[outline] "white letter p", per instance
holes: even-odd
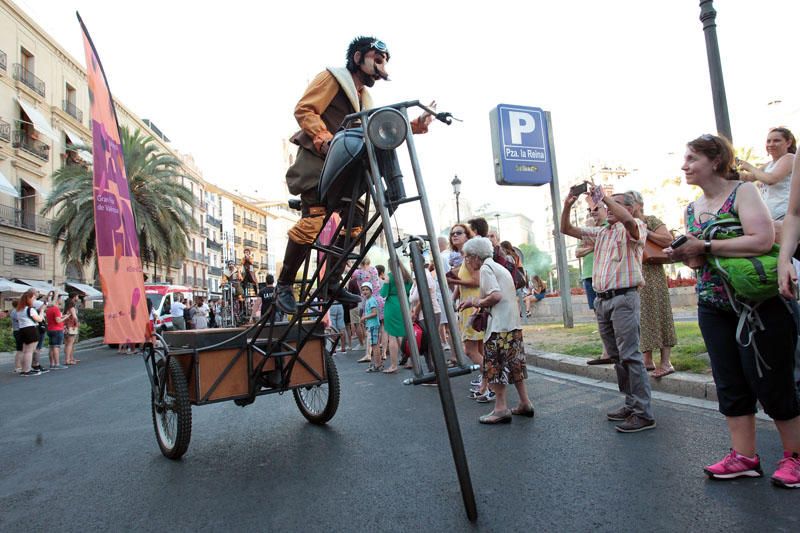
[[[509,116],[511,139],[511,144],[517,145],[521,145],[522,141],[521,137],[523,133],[532,133],[535,129],[535,121],[533,116],[528,113],[517,111],[509,111]]]

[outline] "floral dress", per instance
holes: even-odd
[[[664,347],[671,347],[676,345],[677,341],[668,289],[667,279],[662,265],[644,263],[641,268],[645,284],[639,291],[641,300],[640,336],[640,351],[647,352]],[[649,231],[653,231],[664,224],[661,220],[653,216],[645,216],[644,220]]]
[[[704,263],[702,267],[698,270],[696,290],[699,304],[703,304],[725,310],[733,311],[721,277],[713,271],[708,263]],[[706,227],[720,215],[727,213],[739,217],[734,208],[736,194],[741,183],[738,183],[717,213],[704,222],[700,222],[699,217],[706,213],[696,214],[694,208],[694,202],[690,203],[687,209],[687,231],[698,238]]]

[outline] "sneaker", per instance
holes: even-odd
[[[49,367],[49,370],[64,370],[68,368],[67,366],[59,365],[53,365]]]
[[[32,367],[32,370],[34,370],[42,374],[45,373],[49,372],[49,369],[45,369],[39,365],[40,366]]]
[[[763,475],[758,454],[754,459],[750,459],[739,454],[731,448],[731,453],[715,464],[704,467],[704,472],[712,479],[731,479],[739,477],[760,477]]]
[[[496,397],[495,393],[491,391],[487,391],[485,395],[480,395],[476,398],[476,402],[481,403],[489,403],[495,401]]]
[[[634,412],[629,407],[624,406],[616,411],[607,413],[607,419],[611,421],[624,421]]]
[[[656,424],[655,420],[649,420],[637,415],[632,414],[623,423],[616,426],[615,429],[620,432],[627,433],[639,432],[642,431],[655,428]]]
[[[41,374],[42,373],[34,369],[29,370],[31,371],[24,372],[20,372],[19,375],[22,376],[26,377],[37,376]]]
[[[22,373],[22,368],[15,368],[11,373],[18,374]]]
[[[478,397],[482,396],[480,392],[476,389],[475,390],[471,390],[468,397],[470,399],[476,400]]]
[[[800,488],[800,458],[797,453],[787,452],[785,450],[783,459],[779,462],[779,466],[771,478],[774,485],[786,488]]]
[[[478,378],[471,381],[470,380],[470,385],[475,386],[480,386],[482,382],[482,375],[479,375]]]

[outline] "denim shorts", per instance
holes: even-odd
[[[332,305],[329,309],[329,316],[331,328],[338,332],[342,332],[344,330],[345,326],[344,316],[345,312],[342,305],[337,303]]]
[[[372,345],[377,345],[379,342],[379,327],[367,327],[366,330],[367,334],[369,337],[369,343]]]
[[[64,330],[48,330],[49,344],[51,347],[56,346],[60,346],[64,344]]]

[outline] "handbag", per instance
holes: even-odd
[[[474,331],[479,332],[484,332],[488,326],[489,310],[485,308],[477,308],[469,318],[469,325]]]
[[[645,264],[667,264],[675,262],[663,252],[663,248],[648,238],[645,242],[643,253],[643,258],[642,262]]]
[[[66,334],[69,335],[77,335],[79,331],[79,328],[77,327],[67,327],[66,330]]]

